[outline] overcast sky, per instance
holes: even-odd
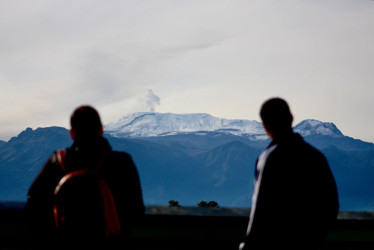
[[[17,135],[27,127],[63,126],[68,128],[70,113],[80,104],[91,104],[99,110],[105,124],[114,121],[131,112],[144,111],[183,113],[206,113],[223,118],[260,120],[258,113],[261,104],[270,97],[279,96],[288,100],[295,118],[295,125],[304,119],[310,118],[333,123],[346,135],[374,143],[374,9],[374,0],[242,0],[138,0],[134,1],[114,0],[99,1],[87,0],[0,0],[0,123],[0,140],[6,140]]]

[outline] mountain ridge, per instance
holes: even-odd
[[[233,133],[264,134],[261,123],[255,121],[235,119],[230,119],[218,118],[206,113],[176,114],[170,113],[138,112],[130,114],[121,118],[115,122],[110,123],[105,126],[106,131],[113,136],[118,137],[139,137],[158,136],[169,135],[175,133],[188,132],[229,130]]]
[[[232,119],[218,118],[206,113],[176,114],[172,113],[139,112],[130,114],[104,126],[104,131],[114,137],[124,138],[129,137],[141,137],[162,136],[173,135],[179,133],[183,133],[202,132],[206,131],[211,132],[221,132],[235,135],[246,136],[254,140],[266,140],[268,138],[261,122],[253,120],[239,119]],[[318,134],[328,135],[337,137],[344,136],[334,123],[328,122],[323,122],[313,119],[306,119],[294,126],[295,131],[304,136]]]
[[[201,200],[216,200],[221,206],[234,207],[250,207],[253,189],[254,169],[257,157],[267,146],[271,142],[268,137],[260,139],[252,136],[230,133],[220,130],[213,131],[186,131],[146,137],[115,137],[106,132],[105,136],[114,150],[128,152],[132,157],[138,169],[146,205],[167,205],[169,200],[178,200],[182,206],[194,206]],[[324,153],[331,167],[337,182],[342,210],[374,210],[374,183],[370,180],[374,179],[374,144],[355,139],[341,134],[340,130],[332,123],[326,123],[310,119],[301,122],[294,127],[295,132],[300,132],[305,140]],[[0,190],[7,190],[0,193],[0,200],[8,200],[22,201],[26,199],[27,190],[45,162],[54,150],[69,147],[72,142],[68,130],[60,127],[47,127],[34,129],[28,128],[7,142],[0,144]],[[136,120],[145,122],[142,117]],[[147,122],[141,125],[147,127]]]

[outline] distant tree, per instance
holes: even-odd
[[[219,208],[219,204],[215,201],[209,201],[208,203],[208,207],[215,207]]]
[[[208,203],[205,201],[201,201],[197,204],[198,206],[199,207],[208,207]]]
[[[179,204],[179,202],[175,200],[170,200],[169,203],[169,207],[181,207]]]
[[[201,201],[197,204],[199,208],[200,207],[204,207],[215,208],[219,208],[219,204],[215,201],[211,201],[207,202],[205,201]]]

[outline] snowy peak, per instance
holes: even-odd
[[[211,116],[211,115],[202,113],[188,114],[156,113],[151,113],[136,113],[128,115],[113,123],[108,124],[105,128],[105,132],[115,137],[138,137],[159,136],[180,133],[204,131],[227,132],[227,133],[241,135],[246,134],[250,135],[261,134],[265,134],[261,123],[256,121],[233,119],[224,119]]]
[[[318,134],[336,137],[344,136],[341,132],[333,123],[323,122],[316,120],[312,119],[308,119],[301,122],[297,125],[294,128],[294,132],[298,133],[303,136],[315,135]]]
[[[248,137],[253,140],[264,140],[268,139],[261,122],[248,120],[234,119],[228,119],[218,118],[205,113],[182,114],[144,112],[130,114],[116,121],[105,126],[105,132],[111,136],[120,138],[127,137],[142,137],[159,136],[172,135],[180,133],[205,132],[221,132],[229,134],[244,136]],[[325,123],[317,120],[309,119],[303,121],[294,127],[294,132],[298,133],[304,136],[314,135],[318,134],[328,136],[338,137],[343,135],[337,127],[332,123]]]

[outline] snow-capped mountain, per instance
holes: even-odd
[[[137,166],[142,185],[144,201],[149,205],[167,205],[169,200],[175,199],[185,206],[194,206],[201,200],[216,200],[221,206],[238,207],[250,207],[253,187],[255,160],[270,142],[259,139],[260,135],[267,139],[260,122],[244,120],[230,120],[217,118],[206,114],[184,114],[137,113],[125,117],[105,127],[108,141],[114,150],[129,153]],[[337,183],[342,210],[374,211],[374,144],[366,142],[342,135],[334,124],[313,120],[305,120],[295,126],[294,131],[303,135],[306,141],[322,152],[328,161]],[[29,187],[50,155],[57,149],[69,147],[72,143],[68,129],[55,127],[34,129],[28,128],[7,142],[0,142],[0,190],[7,190],[0,193],[0,201],[25,201]]]
[[[206,131],[207,132],[223,132],[229,134],[246,136],[256,140],[264,140],[268,138],[263,128],[262,123],[254,120],[234,119],[228,119],[218,118],[205,113],[185,114],[159,113],[149,113],[133,113],[105,126],[105,132],[111,136],[120,138],[131,137],[145,137],[171,135],[179,133],[186,133]],[[327,123],[311,119],[303,121],[294,127],[294,131],[304,136],[319,134],[337,137],[344,136],[333,123]]]
[[[294,131],[299,134],[303,136],[315,135],[316,134],[326,135],[336,137],[344,136],[343,135],[339,129],[332,123],[322,122],[317,120],[309,119],[301,122],[297,125],[294,127]]]
[[[109,124],[105,126],[105,132],[115,137],[144,137],[170,135],[180,133],[205,131],[212,132],[225,132],[236,135],[261,135],[265,134],[261,123],[257,121],[234,119],[224,119],[211,116],[211,115],[202,113],[188,114],[156,113],[134,113],[124,117],[117,121]]]

